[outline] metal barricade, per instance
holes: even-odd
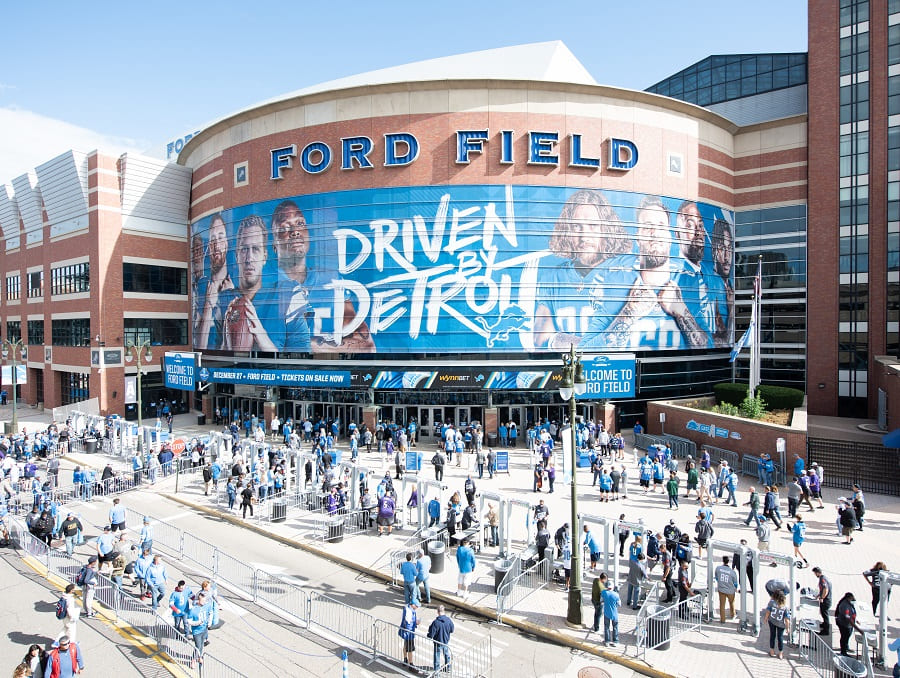
[[[506,575],[498,588],[497,597],[497,621],[502,623],[502,616],[513,608],[533,592],[543,589],[548,585],[552,563],[550,559],[544,558],[517,576],[511,579]]]
[[[295,622],[308,627],[309,601],[309,594],[295,584],[280,576],[271,574],[260,570],[255,570],[254,597],[257,602],[267,603],[277,610],[285,613],[294,618]]]
[[[642,607],[638,615],[635,631],[638,658],[645,659],[647,650],[656,649],[689,632],[702,630],[703,607],[704,594],[700,593],[669,606],[650,606]]]
[[[217,569],[217,559],[218,549],[211,544],[187,532],[182,532],[182,557],[191,561],[204,570],[209,573],[215,573]]]
[[[835,660],[839,655],[832,648],[829,642],[825,641],[818,633],[818,620],[802,620],[799,625],[799,656],[822,678],[832,678],[836,675],[835,668]]]
[[[743,475],[749,475],[759,479],[759,456],[744,454],[741,459],[741,471]],[[779,464],[774,464],[774,481],[776,485],[783,485],[785,481],[785,476],[783,467]]]
[[[406,639],[400,635],[400,621],[394,624],[384,620],[376,619],[373,624],[372,632],[373,636],[373,654],[393,660],[399,663],[406,659]],[[428,667],[429,674],[433,664],[433,642],[423,633],[417,631],[413,633],[413,639],[412,664],[417,667]]]
[[[216,555],[217,568],[216,573],[217,580],[227,583],[235,591],[247,597],[252,598],[254,589],[255,569],[243,561],[230,555],[220,549]]]
[[[734,469],[738,468],[740,459],[738,453],[728,450],[710,445],[703,444],[701,450],[708,452],[710,456],[711,464],[716,465],[720,465],[722,461],[727,461],[730,468]]]
[[[309,619],[310,627],[317,626],[350,641],[363,648],[368,648],[374,652],[375,645],[373,628],[376,618],[367,613],[339,602],[325,595],[314,592],[309,595]]]

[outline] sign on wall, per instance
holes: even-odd
[[[195,354],[190,352],[166,352],[163,358],[163,373],[164,385],[169,388],[184,390],[194,390],[195,375],[196,367]]]
[[[587,356],[582,356],[582,366],[587,388],[585,393],[575,398],[586,400],[633,398],[635,394],[635,354]]]
[[[459,352],[490,353],[556,351],[574,345],[587,352],[713,348],[733,345],[733,214],[708,204],[636,193],[541,186],[455,185],[372,189],[301,196],[239,207],[202,219],[193,226],[192,261],[194,286],[193,339],[196,350],[385,353]]]

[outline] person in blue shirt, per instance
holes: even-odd
[[[803,561],[804,566],[808,566],[808,562],[800,550],[805,540],[806,532],[806,525],[801,515],[798,514],[794,524],[791,528],[794,557]]]
[[[197,327],[195,331],[195,342],[199,349],[214,349],[221,346],[223,337],[224,311],[233,296],[234,285],[229,275],[227,266],[228,240],[225,221],[221,214],[216,214],[211,219],[209,224],[207,249],[209,262],[209,278],[201,277],[198,283],[200,298],[197,302],[198,312]]]
[[[602,192],[595,190],[583,189],[575,192],[568,198],[556,222],[548,247],[554,256],[541,265],[533,334],[535,348],[559,349],[578,344],[594,313],[594,302],[591,295],[593,274],[601,263],[613,256],[630,252],[632,246],[619,217]]]
[[[615,647],[618,640],[618,627],[619,615],[618,611],[621,604],[621,600],[619,594],[614,590],[612,581],[607,581],[606,585],[606,589],[601,595],[603,606],[604,628],[604,640],[606,645]]]
[[[707,347],[710,343],[708,334],[692,314],[676,282],[677,264],[670,259],[672,239],[668,210],[656,196],[646,196],[637,208],[639,255],[624,254],[605,261],[594,278],[595,294],[595,314],[579,345],[582,349],[627,348],[681,349]]]
[[[794,475],[798,477],[805,474],[805,461],[803,457],[796,453],[794,463]]]
[[[306,218],[295,202],[287,200],[280,203],[273,212],[272,221],[273,245],[278,258],[279,274],[278,292],[281,297],[281,308],[289,325],[306,323],[306,338],[296,334],[290,340],[306,343],[288,343],[289,350],[309,350],[316,352],[370,353],[375,351],[375,346],[364,319],[357,318],[357,311],[351,299],[345,296],[343,307],[335,299],[335,290],[328,287],[338,279],[337,273],[309,269],[307,260],[311,247]],[[349,324],[352,329],[344,334]]]
[[[702,217],[695,202],[685,200],[678,208],[676,230],[679,238],[682,266],[675,279],[688,309],[706,333],[709,346],[723,346],[728,345],[726,329],[730,327],[730,314],[728,309],[724,283],[708,261],[703,260],[707,236]],[[716,338],[717,325],[721,328]]]
[[[728,220],[729,214],[723,213],[724,218],[715,219],[711,241],[714,270],[718,277],[712,281],[710,297],[714,315],[714,347],[724,346],[731,347],[734,342],[734,280],[733,276],[734,260],[734,231],[732,222]]]
[[[186,620],[186,616],[190,608],[191,591],[185,588],[186,584],[185,580],[179,580],[175,588],[169,597],[169,605],[172,615],[175,629],[187,634]]]
[[[595,570],[601,554],[600,548],[596,541],[595,536],[586,523],[583,528],[584,532],[583,545],[587,547],[590,555],[590,569]]]
[[[152,553],[153,539],[153,529],[149,517],[144,516],[142,525],[139,536],[139,547],[142,552]]]
[[[202,657],[205,643],[208,637],[208,633],[210,612],[207,602],[207,596],[205,592],[201,592],[197,597],[197,604],[191,607],[187,615],[186,620],[196,648],[196,653],[197,661],[202,664]],[[191,667],[195,666],[192,659]]]
[[[469,589],[473,575],[475,564],[474,552],[468,545],[468,539],[463,539],[457,549],[456,557],[459,570],[457,594],[467,598],[469,594]]]
[[[637,421],[633,427],[633,431],[635,436],[640,435],[642,435],[644,431],[643,427],[640,422],[641,421]]]
[[[113,505],[110,510],[108,517],[112,533],[118,530],[124,531],[126,528],[126,512],[125,507],[121,505],[119,497],[117,497],[113,499]]]
[[[155,610],[163,598],[165,593],[165,586],[168,579],[168,575],[166,567],[161,561],[159,555],[154,555],[151,563],[147,568],[145,574],[145,579],[148,589],[151,594],[151,606]]]

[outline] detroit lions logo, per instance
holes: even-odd
[[[480,316],[474,318],[482,327],[485,333],[487,348],[493,348],[496,342],[505,343],[509,341],[510,334],[514,331],[528,328],[529,318],[526,312],[519,305],[511,305],[505,309],[493,325],[489,325],[486,319]]]

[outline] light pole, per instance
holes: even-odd
[[[13,341],[7,339],[2,341],[2,356],[5,361],[11,353],[11,372],[12,394],[12,401],[13,409],[11,426],[13,435],[18,433],[17,408],[17,366],[16,351],[19,350],[23,361],[27,359],[27,346],[23,340],[20,338]]]
[[[137,391],[138,413],[138,420],[139,430],[142,426],[142,390],[141,386],[142,376],[142,353],[145,360],[149,361],[153,358],[150,339],[146,340],[139,344],[135,344],[132,340],[128,339],[125,344],[126,350],[126,361],[131,362],[132,359],[136,360],[137,374]],[[143,432],[141,430],[138,434],[142,436]]]
[[[571,573],[568,600],[567,624],[580,627],[582,623],[582,587],[581,550],[575,541],[581,536],[578,532],[577,482],[576,478],[577,458],[575,422],[576,412],[576,395],[582,395],[587,390],[580,355],[575,353],[574,346],[570,345],[570,352],[562,355],[563,366],[561,383],[559,389],[560,397],[569,404],[571,487],[570,503],[571,507]]]

